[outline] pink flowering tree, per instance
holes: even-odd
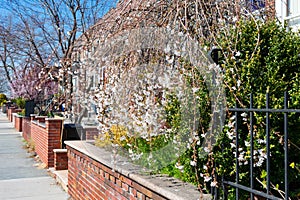
[[[21,97],[28,100],[37,99],[42,99],[40,100],[46,99],[50,96],[58,92],[58,83],[54,77],[55,77],[55,72],[48,72],[47,68],[42,68],[37,65],[31,65],[31,66],[22,70],[19,70],[11,84],[12,96],[15,97]]]

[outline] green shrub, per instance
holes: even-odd
[[[18,113],[18,115],[25,116],[25,109],[22,109],[22,111]]]
[[[279,108],[283,108],[284,92],[287,91],[290,98],[289,105],[290,108],[299,108],[300,89],[299,68],[300,39],[297,33],[289,32],[275,21],[264,22],[247,20],[249,21],[239,21],[238,27],[232,27],[231,32],[225,36],[224,34],[220,39],[220,43],[223,54],[221,61],[221,67],[224,72],[224,81],[226,88],[227,107],[234,107],[237,102],[239,107],[250,107],[250,93],[253,93],[254,101],[253,107],[258,108],[266,108],[266,92],[270,97],[270,107],[275,109]],[[234,138],[232,139],[230,134],[235,135],[233,129],[233,123],[239,123],[233,117],[233,113],[228,112],[227,117],[227,125],[211,157],[206,160],[209,173],[215,170],[221,175],[224,175],[227,180],[235,181],[235,177],[234,144]],[[284,167],[283,163],[284,157],[283,140],[283,114],[278,114],[272,113],[270,117],[271,122],[270,126],[271,168],[270,182],[277,187],[272,189],[273,193],[278,195],[276,189],[284,190]],[[265,113],[254,113],[255,121],[254,132],[254,149],[260,153],[256,154],[254,173],[255,179],[255,189],[262,191],[263,185],[266,181],[266,161],[259,163],[257,159],[261,158],[265,155],[266,149],[265,141],[266,139]],[[300,140],[298,136],[299,124],[299,114],[291,113],[289,116],[289,138],[291,145],[289,151],[289,159],[290,163],[294,163],[295,167],[289,169],[290,173],[289,186],[300,185],[300,159],[299,154]],[[249,171],[250,147],[245,143],[250,141],[249,128],[249,115],[243,114],[240,118],[240,125],[239,134],[240,138],[239,145],[240,153],[243,154],[239,167],[240,173],[240,183],[248,186],[249,180]],[[291,195],[295,196],[299,195],[300,187],[291,187]],[[203,173],[208,170],[198,169]]]
[[[264,22],[247,20],[239,22],[238,27],[232,27],[231,32],[220,36],[220,43],[223,54],[220,59],[221,67],[224,72],[224,83],[226,90],[227,107],[234,107],[237,101],[239,107],[249,107],[250,93],[254,94],[254,108],[265,108],[266,92],[270,94],[270,108],[283,108],[283,101],[284,91],[288,92],[290,99],[289,108],[299,108],[300,96],[299,60],[300,46],[300,37],[295,33],[287,31],[275,21]],[[235,181],[234,133],[233,124],[238,122],[233,118],[233,113],[228,112],[226,122],[223,133],[219,135],[217,144],[209,155],[203,158],[200,156],[202,149],[201,145],[191,143],[191,148],[179,157],[177,161],[160,170],[160,173],[165,173],[195,184],[200,188],[209,192],[211,185],[221,186],[218,177],[224,176],[228,181]],[[283,119],[282,114],[271,114],[270,136],[272,168],[271,173],[271,182],[275,187],[271,191],[278,195],[276,189],[284,190],[284,167],[283,163],[284,155],[283,142]],[[255,127],[254,149],[259,152],[256,156],[255,163],[254,176],[259,180],[255,180],[255,189],[262,191],[266,180],[266,160],[260,163],[258,159],[264,156],[266,150],[265,139],[265,113],[255,113],[256,122]],[[299,114],[291,113],[289,117],[289,138],[290,142],[289,159],[291,165],[289,186],[300,185],[300,159],[299,155],[300,141],[298,136],[300,119]],[[239,167],[241,184],[248,185],[249,179],[250,148],[246,143],[250,141],[249,128],[249,116],[244,113],[241,118],[239,131],[240,139],[240,152],[243,156]],[[208,93],[204,85],[200,85],[199,96],[203,101],[199,104],[199,109],[204,112],[200,121],[203,129],[207,128],[210,118],[204,114],[210,112]],[[166,109],[168,120],[168,124],[175,128],[178,124],[178,104],[172,99]],[[292,196],[298,196],[300,191],[300,187],[291,187],[290,191]],[[233,190],[229,190],[230,195],[233,199],[235,195]],[[139,143],[142,149],[148,143]],[[247,198],[247,193],[241,195],[241,198]],[[202,133],[200,128],[198,133],[200,138]],[[196,79],[201,83],[201,77]]]
[[[7,98],[6,95],[1,93],[0,96],[0,106],[1,106],[5,103],[7,102]]]
[[[25,99],[21,98],[23,97],[19,97],[15,99],[15,101],[17,105],[20,109],[24,109],[25,107],[25,101],[26,103]]]

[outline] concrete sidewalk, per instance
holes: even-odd
[[[64,200],[68,199],[68,195],[56,182],[53,178],[49,176],[46,169],[39,169],[35,167],[36,163],[33,158],[30,158],[30,154],[23,148],[23,145],[21,133],[16,132],[12,124],[8,120],[5,113],[0,112],[0,200],[11,200],[15,199],[30,200]]]

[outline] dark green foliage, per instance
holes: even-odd
[[[289,32],[275,21],[264,22],[247,20],[238,22],[238,24],[232,27],[229,35],[225,34],[221,37],[219,42],[223,54],[220,61],[224,74],[224,82],[226,89],[227,107],[234,107],[237,101],[239,107],[249,107],[250,93],[254,94],[254,107],[263,109],[266,105],[266,93],[270,94],[270,107],[275,108],[283,108],[283,102],[284,92],[288,91],[290,100],[289,105],[290,108],[300,108],[299,66],[300,43],[300,39],[297,33]],[[216,171],[220,176],[224,175],[227,180],[235,181],[235,161],[234,154],[235,148],[231,147],[234,143],[234,138],[229,138],[228,134],[233,131],[231,125],[235,120],[230,118],[234,115],[231,113],[227,113],[226,125],[224,128],[224,132],[221,134],[212,154],[205,158],[194,155],[201,154],[202,148],[198,145],[192,145],[190,150],[180,157],[177,162],[184,166],[184,170],[181,172],[175,167],[175,163],[163,169],[162,172],[178,177],[186,181],[192,182],[202,188],[206,186],[209,190],[211,181],[214,181]],[[283,127],[283,114],[271,114],[270,118],[271,122],[271,183],[283,191],[284,170]],[[290,136],[289,163],[291,164],[290,173],[290,183],[291,195],[295,196],[299,195],[300,187],[300,159],[299,155],[300,151],[299,126],[300,122],[299,115],[293,113],[289,115],[289,130]],[[249,116],[239,118],[240,129],[239,131],[241,148],[241,152],[244,152],[244,159],[239,167],[240,173],[240,179],[242,184],[249,185],[249,162],[250,158],[249,147],[245,145],[245,141],[250,141],[249,128]],[[265,140],[265,114],[259,113],[255,113],[255,136],[254,147],[256,151],[265,152],[266,146],[261,141]],[[261,165],[256,166],[254,171],[255,179],[255,188],[259,190],[263,190],[263,185],[258,180],[265,184],[266,179],[265,174],[266,165],[264,160]],[[210,108],[207,103],[208,91],[200,90],[199,96],[204,99],[201,106],[208,114]],[[170,114],[170,124],[175,125],[176,119],[176,103],[169,107],[174,109],[167,110]],[[204,179],[205,175],[209,176],[213,179],[205,184]],[[197,166],[191,166],[190,162],[197,159]],[[207,125],[209,118],[205,117],[202,122]],[[234,191],[229,189],[230,195],[234,199]],[[275,188],[271,190],[273,194],[278,195]],[[260,155],[256,155],[255,163],[258,163],[258,159]],[[201,78],[197,80],[201,83]]]
[[[227,86],[227,101],[228,107],[233,107],[237,100],[240,107],[249,107],[249,94],[253,92],[254,98],[254,107],[263,109],[266,105],[266,93],[270,94],[270,108],[283,108],[283,102],[284,92],[287,90],[290,98],[289,105],[290,108],[300,108],[299,100],[300,96],[299,79],[300,66],[299,68],[300,39],[298,33],[289,32],[275,21],[262,22],[258,21],[240,21],[237,27],[233,28],[229,36],[230,40],[223,38],[220,43],[224,54],[222,67],[225,72],[225,82]],[[271,182],[282,190],[283,189],[284,171],[283,158],[284,160],[283,139],[283,114],[270,114],[271,124]],[[290,155],[290,164],[294,163],[296,167],[290,168],[290,178],[291,194],[299,193],[300,187],[296,188],[292,186],[300,184],[299,158],[300,144],[298,128],[299,120],[299,114],[289,114],[289,129],[290,135],[289,139],[291,144],[289,151]],[[265,151],[265,145],[258,142],[259,139],[265,140],[265,114],[255,113],[256,122],[255,129],[255,149]],[[230,158],[230,148],[226,149],[216,154],[221,165],[220,169],[226,170],[227,166],[231,169],[230,161],[224,158]],[[241,138],[241,142],[250,140],[248,122],[242,122],[243,124],[240,132]],[[260,167],[255,167],[255,175],[262,182],[266,181],[265,172],[265,163]],[[250,183],[248,177],[249,165],[245,166],[241,166],[241,180],[246,184]],[[256,181],[256,188],[262,190],[262,185]],[[246,152],[250,149],[244,145],[240,145]],[[220,144],[227,144],[225,136]],[[229,173],[221,170],[225,174],[229,177],[234,177]],[[237,41],[233,49],[232,38]],[[272,190],[275,194],[277,191]]]

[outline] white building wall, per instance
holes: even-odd
[[[275,0],[275,4],[276,14],[277,18],[283,23],[287,23],[289,27],[292,31],[296,31],[300,30],[300,0]]]

